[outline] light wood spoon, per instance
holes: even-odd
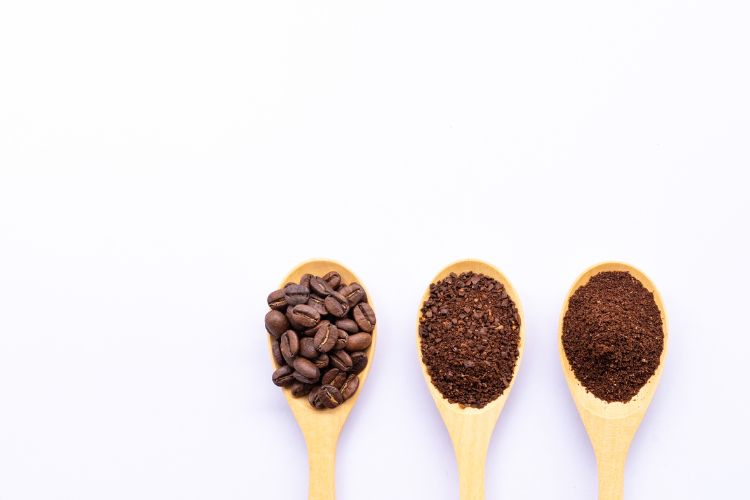
[[[429,298],[429,285],[421,300],[417,321],[417,351],[423,375],[427,383],[428,388],[447,428],[453,444],[458,466],[460,496],[461,500],[484,500],[484,474],[487,449],[498,418],[511,391],[521,362],[525,338],[525,324],[520,299],[509,280],[498,270],[489,264],[475,260],[465,260],[451,264],[440,272],[431,282],[435,283],[453,273],[457,274],[470,271],[488,276],[503,284],[507,293],[515,304],[520,317],[519,340],[519,355],[510,384],[500,397],[481,408],[462,407],[445,399],[438,389],[434,387],[421,354],[421,338],[419,334],[419,322],[421,318],[421,306]]]
[[[644,416],[653,397],[661,375],[667,351],[668,330],[666,313],[660,294],[651,280],[639,270],[627,264],[615,262],[607,262],[592,267],[584,272],[572,286],[564,303],[559,322],[558,336],[560,356],[565,378],[590,439],[597,459],[600,500],[619,500],[623,498],[624,484],[624,468],[630,444]],[[617,402],[609,403],[586,391],[573,372],[564,350],[562,341],[563,321],[568,308],[569,299],[578,288],[587,284],[590,278],[597,274],[608,271],[626,271],[639,280],[653,295],[660,312],[663,325],[664,345],[659,364],[655,372],[633,399],[626,403]]]
[[[293,397],[289,388],[281,389],[303,433],[308,449],[309,475],[309,500],[333,500],[335,496],[335,455],[338,438],[346,420],[361,392],[371,367],[377,338],[377,326],[372,332],[372,342],[367,351],[368,362],[364,370],[359,375],[359,386],[355,394],[339,406],[333,409],[317,410],[310,405],[306,396],[297,398]],[[290,282],[298,282],[303,275],[308,273],[313,275],[322,276],[331,271],[338,272],[345,283],[358,282],[367,293],[365,286],[348,268],[337,262],[329,260],[313,260],[304,263],[293,269],[281,283],[280,288]],[[371,295],[367,292],[368,301],[377,314]],[[273,341],[269,335],[269,353]],[[276,368],[272,353],[271,355],[272,365]]]

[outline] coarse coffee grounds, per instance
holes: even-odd
[[[480,408],[499,397],[511,383],[515,366],[519,357],[520,319],[516,306],[507,293],[502,283],[485,275],[472,272],[458,274],[452,273],[444,279],[430,285],[429,297],[422,305],[419,329],[422,357],[433,384],[448,401],[464,406]]]
[[[628,272],[610,271],[597,274],[591,278],[587,284],[577,289],[569,300],[568,309],[564,317],[562,340],[566,356],[576,377],[590,393],[608,402],[626,402],[633,398],[654,373],[659,364],[664,342],[663,326],[659,309],[651,292],[639,281]]]

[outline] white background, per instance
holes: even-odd
[[[298,499],[307,496],[306,450],[300,433],[271,377],[263,321],[266,295],[296,263],[314,257],[336,258],[355,271],[368,286],[379,315],[379,341],[373,369],[338,445],[337,489],[340,499],[457,499],[457,478],[451,445],[417,366],[414,324],[421,294],[435,273],[456,258],[482,258],[504,270],[519,291],[526,314],[527,344],[518,379],[492,440],[487,461],[487,498],[583,499],[596,497],[595,459],[561,374],[555,335],[563,297],[581,270],[602,260],[623,260],[642,268],[661,289],[671,321],[669,353],[660,388],[630,450],[625,489],[628,499],[741,498],[744,494],[750,436],[748,292],[750,127],[750,8],[745,1],[330,1],[4,1],[0,5],[0,500],[93,499]]]

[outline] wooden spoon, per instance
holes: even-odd
[[[289,388],[284,388],[283,393],[304,435],[308,450],[309,472],[309,500],[331,500],[335,498],[335,457],[337,441],[346,420],[361,392],[371,367],[377,338],[377,327],[372,332],[372,342],[367,351],[368,362],[364,370],[359,375],[359,387],[355,394],[339,406],[333,409],[317,410],[310,405],[306,396],[297,398],[293,397]],[[348,269],[338,262],[327,260],[313,260],[304,263],[292,270],[281,283],[280,288],[290,282],[298,282],[303,275],[308,273],[313,275],[322,276],[331,271],[338,272],[346,284],[357,282],[367,291],[363,283]],[[368,301],[372,306],[372,296],[368,293]],[[269,335],[269,352],[273,341]],[[271,354],[272,363],[275,370],[275,363]]]
[[[593,446],[598,465],[599,487],[599,500],[619,500],[623,498],[624,484],[624,466],[630,444],[644,416],[653,397],[661,375],[667,351],[668,330],[666,313],[660,294],[651,280],[639,270],[627,264],[614,262],[607,262],[595,266],[585,271],[571,287],[561,313],[558,332],[560,357],[566,381]],[[565,353],[562,342],[563,320],[568,308],[569,299],[577,289],[586,284],[593,275],[608,271],[626,271],[639,280],[653,295],[660,312],[663,325],[664,345],[659,364],[655,372],[633,399],[626,403],[617,402],[609,403],[596,397],[585,389],[575,376]]]
[[[520,299],[509,280],[498,270],[489,264],[475,260],[464,260],[452,264],[441,271],[431,282],[435,283],[453,273],[459,274],[470,271],[488,276],[503,284],[507,293],[516,305],[520,317],[519,342],[519,356],[515,366],[512,380],[500,397],[481,408],[462,407],[445,399],[438,389],[434,387],[421,355],[421,338],[419,334],[419,322],[421,318],[421,303],[417,321],[417,350],[422,372],[430,392],[446,426],[453,443],[459,472],[460,500],[480,500],[484,498],[484,475],[486,455],[490,439],[499,416],[510,393],[520,365],[523,352],[525,336],[525,326]],[[429,298],[429,286],[422,298],[422,304]]]

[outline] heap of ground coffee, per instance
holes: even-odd
[[[626,402],[633,398],[657,369],[663,348],[664,337],[660,312],[652,293],[628,272],[602,272],[592,277],[587,284],[577,289],[569,300],[568,309],[564,317],[562,340],[565,353],[575,375],[587,390],[599,398],[609,402]]]
[[[357,283],[345,284],[338,272],[332,271],[321,277],[304,274],[299,283],[289,283],[283,288],[270,293],[267,300],[270,309],[265,318],[265,326],[272,339],[272,352],[277,367],[272,376],[273,383],[281,387],[289,387],[292,395],[296,397],[307,396],[311,405],[318,409],[335,408],[354,395],[359,385],[358,374],[366,367],[376,319],[363,288]]]
[[[499,397],[511,383],[515,366],[519,357],[520,319],[516,306],[501,283],[485,275],[472,272],[458,274],[452,273],[444,279],[430,285],[430,295],[422,305],[419,329],[422,357],[433,384],[447,400],[460,405],[480,408]]]

